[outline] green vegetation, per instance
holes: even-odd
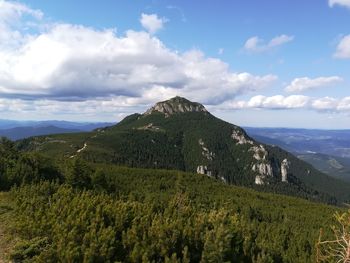
[[[3,139],[2,148],[3,158],[0,163],[2,168],[1,179],[6,178],[6,187],[15,186],[6,196],[6,206],[1,205],[1,227],[6,228],[6,235],[16,243],[11,252],[11,258],[19,262],[224,262],[313,262],[316,258],[317,252],[315,245],[318,239],[319,229],[324,227],[324,238],[331,238],[332,231],[327,227],[332,221],[337,208],[292,197],[259,192],[241,187],[229,185],[204,175],[165,170],[138,169],[102,164],[90,164],[79,158],[53,162],[48,159],[43,163],[41,156],[17,152],[9,141]],[[8,176],[15,167],[19,167],[26,180]]]
[[[13,208],[12,196],[7,192],[0,192],[0,262],[6,262],[5,259],[9,258],[12,249],[16,243],[17,242],[17,238],[15,234],[9,229],[10,222],[13,222],[14,217]]]
[[[252,187],[258,190],[291,195],[332,204],[339,204],[350,200],[350,184],[327,176],[282,149],[261,144],[248,137],[241,128],[221,120],[202,109],[199,105],[180,98],[176,98],[160,104],[174,114],[151,111],[146,114],[132,114],[116,125],[88,133],[67,134],[36,137],[17,142],[17,146],[20,150],[28,152],[38,152],[54,158],[68,159],[73,156],[77,156],[89,162],[120,165],[131,167],[159,169],[172,169],[190,172],[196,172],[198,166],[206,166],[211,173],[213,177],[223,180],[230,184]],[[253,164],[270,164],[274,176],[266,176],[264,185],[255,186],[255,177],[260,174],[252,169]],[[285,158],[291,163],[288,172],[288,184],[281,182],[281,163]],[[263,161],[258,161],[254,155],[253,149],[261,149],[260,145],[267,150],[266,156],[262,157]],[[234,132],[252,143],[237,143],[237,140],[231,137]],[[175,112],[186,107],[203,110],[197,111]]]
[[[336,177],[345,181],[350,181],[350,158],[344,158],[337,156],[333,156],[317,153],[318,154],[310,153],[304,154],[306,153],[302,154],[298,154],[298,158],[299,158],[313,165],[314,167],[323,172],[334,177]]]
[[[14,160],[12,167],[23,167],[26,180],[7,180],[16,186],[7,196],[9,202],[4,215],[11,213],[11,218],[5,220],[19,240],[11,253],[12,260],[29,262],[146,262],[150,261],[159,262],[214,262],[226,261],[237,262],[312,262],[316,255],[315,245],[320,228],[328,225],[331,221],[335,208],[295,198],[265,193],[234,186],[230,186],[202,175],[163,170],[135,169],[110,165],[91,165],[80,159],[74,158],[45,170],[45,176],[41,174],[42,169],[39,161],[34,161],[23,164],[24,156],[29,155],[16,152],[8,141],[3,142],[8,148],[8,158]],[[5,168],[7,162],[1,162]]]
[[[0,251],[0,258],[8,255],[14,262],[252,262],[314,262],[325,256],[329,256],[322,240],[332,240],[332,234],[339,233],[327,226],[334,223],[333,214],[343,209],[318,202],[311,202],[304,199],[333,203],[349,199],[350,186],[318,172],[280,148],[264,146],[269,153],[260,158],[269,163],[274,171],[278,171],[280,162],[287,158],[292,164],[289,170],[288,183],[282,183],[279,177],[267,178],[266,185],[254,186],[255,175],[250,167],[256,159],[251,152],[254,142],[241,144],[231,138],[233,131],[247,136],[240,128],[222,121],[206,112],[189,112],[167,116],[155,111],[146,115],[135,114],[128,117],[118,125],[88,133],[58,135],[33,138],[14,143],[4,138],[0,139],[0,190],[4,191],[0,196]],[[184,171],[194,171],[199,164],[205,165],[213,172],[212,176],[189,173]],[[303,197],[303,199],[275,194],[282,193]],[[177,110],[182,107],[177,104],[171,110]],[[342,222],[347,222],[347,217],[342,215]],[[249,186],[258,190],[249,189],[241,186]],[[324,229],[320,240],[319,230]],[[337,257],[331,254],[330,261]]]
[[[9,190],[12,186],[25,184],[35,182],[39,182],[43,180],[59,180],[59,181],[63,179],[57,167],[55,167],[54,162],[50,159],[40,154],[36,153],[21,153],[16,150],[13,142],[7,139],[2,137],[0,140],[0,190]]]

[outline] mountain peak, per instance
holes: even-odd
[[[207,111],[203,105],[199,103],[190,101],[185,98],[177,96],[168,100],[156,103],[156,104],[145,112],[144,115],[148,115],[154,112],[159,112],[163,113],[167,116],[174,114],[180,113],[193,112],[202,112],[206,113]]]

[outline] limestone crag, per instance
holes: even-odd
[[[253,145],[254,144],[253,141],[248,139],[243,133],[244,132],[242,132],[238,130],[233,130],[231,136],[231,138],[237,141],[236,144],[237,145],[249,144]]]
[[[268,163],[257,163],[259,164],[254,164],[252,168],[253,171],[258,173],[262,176],[273,176],[272,168],[270,164]]]
[[[286,159],[284,159],[281,163],[281,172],[282,182],[288,182],[288,169],[290,164],[288,160]]]
[[[255,145],[251,147],[250,146],[249,152],[253,152],[253,157],[257,162],[253,163],[252,167],[252,171],[258,174],[255,179],[255,184],[262,185],[264,184],[264,179],[267,177],[272,177],[273,175],[273,170],[271,164],[267,161],[268,153],[264,146],[260,144],[261,145]]]
[[[259,161],[264,160],[266,160],[268,153],[264,147],[263,145],[258,145],[260,146],[254,146],[249,149],[250,152],[253,152],[253,158]]]
[[[273,175],[273,170],[271,165],[268,161],[268,153],[264,146],[260,144],[261,145],[256,145],[253,140],[252,140],[247,136],[242,131],[238,129],[234,129],[231,134],[231,138],[236,141],[236,145],[253,145],[249,148],[248,152],[252,152],[253,154],[252,156],[255,161],[252,165],[251,168],[254,173],[256,173],[255,184],[259,185],[263,185],[265,183],[264,180],[267,177],[272,177]]]
[[[212,161],[215,156],[215,153],[209,151],[209,150],[205,145],[204,141],[201,139],[199,139],[199,145],[201,146],[202,150],[202,156],[206,158],[207,160]]]
[[[256,184],[264,184],[264,179],[267,177],[271,177],[273,176],[273,172],[272,167],[269,163],[258,163],[253,165],[252,170],[253,171],[257,173],[258,173],[255,180]],[[256,182],[259,181],[259,183]]]
[[[258,185],[264,185],[264,181],[262,176],[257,175],[255,178],[255,184]]]
[[[204,165],[201,165],[197,167],[197,173],[200,174],[206,175],[210,177],[212,176],[212,172],[208,170],[208,167]]]
[[[181,97],[175,97],[171,99],[166,101],[156,103],[156,104],[145,112],[144,115],[148,115],[153,113],[154,112],[158,112],[163,113],[167,117],[171,115],[179,113],[194,112],[202,112],[207,113],[207,111],[203,105],[199,103],[193,102]]]

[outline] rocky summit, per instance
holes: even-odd
[[[202,104],[196,102],[192,102],[184,98],[178,96],[171,99],[164,101],[156,103],[156,104],[145,112],[144,115],[148,115],[153,113],[155,112],[159,112],[164,114],[167,116],[169,116],[173,114],[191,112],[208,112]]]

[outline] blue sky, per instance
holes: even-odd
[[[166,1],[162,0],[144,1],[59,1],[29,0],[15,2],[0,0],[0,106],[1,118],[16,119],[58,119],[88,121],[116,121],[133,112],[143,112],[155,102],[179,95],[203,103],[216,115],[236,124],[246,126],[325,128],[350,128],[350,0],[289,1],[285,0],[186,1]]]

